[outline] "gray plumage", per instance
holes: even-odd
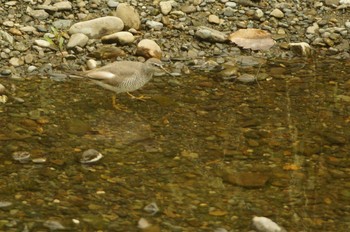
[[[143,63],[132,61],[117,61],[99,68],[98,68],[81,73],[78,75],[90,78],[94,83],[104,88],[116,92],[114,93],[130,92],[134,91],[140,88],[144,85],[151,80],[155,72],[163,69],[160,59],[152,58]]]

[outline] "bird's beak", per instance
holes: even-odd
[[[161,69],[166,73],[170,75],[171,76],[173,76],[173,74],[171,73],[162,66],[164,65],[157,63],[153,64],[155,65]]]
[[[165,72],[171,76],[172,76],[174,75],[167,70],[161,65],[160,68]]]

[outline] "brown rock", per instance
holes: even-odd
[[[139,29],[141,24],[140,17],[136,9],[132,6],[126,3],[122,3],[118,5],[116,12],[116,16],[120,18],[124,23],[125,29],[127,30],[131,28],[133,28],[137,30]]]
[[[162,56],[162,51],[158,44],[154,41],[149,39],[143,39],[138,43],[137,48],[136,54],[142,56],[146,58],[150,58],[154,57],[160,59]]]
[[[235,173],[226,173],[222,175],[223,180],[231,184],[240,186],[253,188],[254,187],[262,187],[266,184],[270,177],[266,174],[265,173],[253,172],[239,172]]]

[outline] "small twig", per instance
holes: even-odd
[[[255,78],[254,78],[256,82],[260,89],[262,89],[262,88],[259,83],[258,80],[258,75],[260,71],[262,64],[260,64],[259,68],[255,76]]]

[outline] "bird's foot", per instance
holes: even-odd
[[[121,104],[117,103],[116,98],[116,97],[114,94],[112,97],[112,104],[113,108],[117,110],[126,112],[130,112],[127,107]]]
[[[132,93],[127,92],[128,95],[133,99],[134,99],[142,101],[147,101],[145,100],[150,99],[150,97],[144,96],[143,95],[139,96],[138,97],[131,94]]]

